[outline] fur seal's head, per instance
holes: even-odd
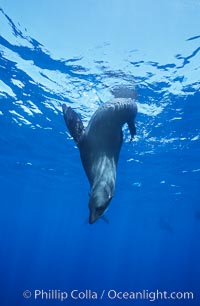
[[[89,220],[89,224],[93,224],[95,222],[101,217],[102,217],[107,209],[109,204],[112,199],[112,196],[106,193],[106,191],[101,192],[103,191],[96,192],[98,191],[93,191],[90,195],[89,205],[90,213]]]

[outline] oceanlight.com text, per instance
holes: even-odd
[[[121,291],[113,289],[107,290],[93,290],[89,289],[81,290],[75,289],[70,291],[66,290],[57,290],[59,289],[49,290],[37,289],[33,291],[27,290],[23,291],[23,297],[26,299],[32,299],[40,301],[43,300],[53,300],[63,302],[69,300],[114,300],[131,300],[129,301],[146,300],[152,302],[160,300],[171,300],[172,302],[178,300],[194,300],[194,293],[190,291],[171,291],[173,292],[155,290],[155,291],[144,290],[138,291]]]

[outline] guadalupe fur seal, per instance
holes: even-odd
[[[82,163],[90,184],[89,205],[90,212],[89,221],[90,224],[94,223],[97,219],[103,215],[109,204],[113,196],[115,187],[116,175],[116,169],[123,138],[122,128],[125,123],[127,123],[131,136],[131,141],[136,133],[135,123],[135,119],[137,112],[137,106],[132,98],[119,98],[119,97],[111,100],[100,106],[90,119],[88,126],[84,128],[82,121],[78,114],[70,107],[68,107],[64,103],[62,107],[65,121],[68,129],[71,135],[74,139],[79,149]]]

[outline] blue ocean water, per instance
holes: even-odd
[[[0,12],[1,27],[0,38],[0,184],[1,191],[0,236],[1,245],[0,262],[1,289],[0,294],[0,302],[2,306],[13,305],[135,305],[200,305],[200,208],[199,204],[200,160],[200,127],[199,58],[200,50],[199,43],[200,37],[194,30],[194,35],[185,38],[184,47],[171,57],[171,61],[161,62],[153,60],[140,50],[132,49],[120,54],[120,61],[112,60],[113,51],[112,46],[108,43],[90,50],[87,56],[83,56],[61,59],[56,58],[39,42],[27,34],[2,8]],[[97,107],[112,97],[109,89],[119,85],[136,87],[138,109],[137,122],[137,137],[130,144],[128,128],[124,128],[124,141],[119,160],[115,195],[106,216],[110,223],[100,220],[93,225],[88,225],[88,197],[89,185],[81,164],[78,151],[66,128],[62,115],[61,106],[63,102],[72,107],[81,115],[86,125]],[[151,301],[146,295],[157,290],[171,292],[192,292],[194,297],[189,300],[160,298]],[[114,298],[108,296],[110,289],[119,292],[132,292],[145,290],[146,298],[136,300],[123,298]],[[98,299],[87,298],[83,295],[75,300],[70,295],[72,290],[97,292]],[[50,296],[51,290],[68,293],[69,297],[65,301]],[[43,290],[49,293],[48,298],[34,297],[35,290]],[[30,291],[31,297],[27,298],[23,294],[26,290]],[[105,289],[104,299],[99,298]]]

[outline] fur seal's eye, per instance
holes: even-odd
[[[96,209],[96,213],[97,211],[100,215],[104,213],[102,212],[104,212],[106,207],[102,206],[104,207],[97,207]]]
[[[97,206],[96,211],[100,212],[100,211],[104,210],[104,207],[98,207]]]

